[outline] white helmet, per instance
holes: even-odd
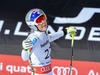
[[[36,30],[37,30],[37,26],[35,26],[39,24],[36,23],[37,18],[38,18],[42,15],[44,15],[47,20],[46,14],[40,9],[36,8],[35,9],[31,9],[26,15],[25,20],[26,23],[31,29]]]

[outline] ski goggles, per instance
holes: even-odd
[[[40,23],[44,20],[46,20],[46,16],[44,15],[42,15],[36,19],[36,23]]]

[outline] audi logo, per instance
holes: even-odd
[[[62,67],[58,66],[54,66],[52,69],[53,75],[69,75],[70,68],[68,67],[64,67],[60,66]],[[78,75],[78,72],[76,68],[72,67],[71,75]]]

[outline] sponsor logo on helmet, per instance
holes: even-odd
[[[30,21],[33,21],[40,15],[39,12],[33,11],[30,17]]]

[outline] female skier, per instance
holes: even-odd
[[[28,60],[31,66],[32,70],[32,75],[54,75],[52,74],[51,61],[51,57],[50,55],[51,51],[50,42],[54,41],[54,40],[58,39],[63,36],[64,36],[64,31],[57,32],[52,34],[48,34],[47,31],[48,26],[47,23],[47,18],[46,14],[40,9],[36,8],[35,9],[31,9],[26,15],[25,19],[26,23],[30,28],[32,31],[24,41],[23,39],[22,46],[23,47],[21,55],[23,60],[25,61]],[[71,31],[76,32],[76,29],[75,28],[71,28]]]

